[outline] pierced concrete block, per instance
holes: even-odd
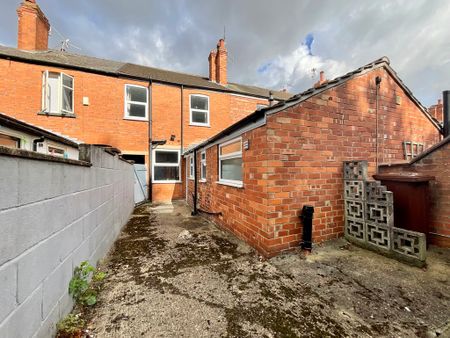
[[[347,218],[345,222],[345,235],[359,241],[364,242],[366,241],[366,232],[365,225],[364,221],[352,219]]]
[[[416,258],[424,262],[426,258],[426,237],[424,233],[416,232],[398,228],[393,227],[392,249],[396,252],[406,256]]]
[[[372,224],[385,226],[388,227],[392,227],[394,218],[393,209],[393,204],[384,205],[378,203],[366,202],[365,213],[365,221]]]
[[[365,199],[365,195],[364,188],[365,190],[364,181],[356,180],[345,180],[344,183],[344,199],[360,200],[364,200]]]
[[[393,204],[393,193],[387,190],[387,188],[378,181],[365,181],[365,199],[369,202],[377,203],[386,205],[389,204]]]
[[[368,165],[367,161],[344,161],[344,180],[367,180],[368,176]]]
[[[367,243],[375,246],[379,249],[389,251],[391,246],[391,229],[385,226],[367,223]]]
[[[359,220],[364,221],[364,203],[363,201],[345,200],[345,214],[346,218],[356,219]]]

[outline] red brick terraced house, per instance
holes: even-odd
[[[185,194],[184,172],[181,154],[186,148],[201,142],[258,109],[269,104],[270,93],[267,89],[227,82],[227,52],[224,40],[220,40],[216,48],[209,55],[209,78],[127,63],[108,60],[48,49],[49,22],[34,0],[24,0],[18,9],[18,49],[0,46],[0,112],[5,114],[77,139],[85,143],[109,145],[120,149],[125,157],[145,166],[148,172],[145,177],[152,182],[149,192],[153,201],[164,201],[183,198]],[[289,93],[281,91],[272,93],[275,102],[289,98]]]
[[[323,79],[312,88],[278,104],[257,111],[185,153],[188,163],[188,201],[194,208],[209,215],[213,220],[249,243],[267,258],[299,245],[302,229],[299,216],[303,205],[312,205],[315,209],[313,220],[313,242],[319,242],[342,236],[344,227],[343,175],[343,160],[367,160],[369,164],[369,175],[375,174],[378,164],[401,162],[405,158],[404,147],[405,142],[424,144],[426,149],[440,141],[443,130],[437,120],[430,115],[396,74],[387,58],[383,57],[343,76],[330,81]]]

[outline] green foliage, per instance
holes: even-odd
[[[72,314],[68,314],[67,316],[60,320],[57,324],[57,329],[60,334],[72,335],[73,334],[77,333],[83,329],[85,325],[85,321],[78,315]]]
[[[97,283],[102,281],[106,275],[104,272],[98,271],[91,265],[87,261],[83,261],[79,266],[75,268],[73,276],[69,284],[69,293],[77,304],[91,306],[97,303]]]

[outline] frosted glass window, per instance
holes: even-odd
[[[239,139],[232,140],[219,145],[219,182],[221,183],[228,184],[234,186],[242,187],[243,181],[243,171],[242,148],[242,142],[241,138],[237,138]]]

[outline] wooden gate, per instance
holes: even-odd
[[[147,181],[146,179],[147,175],[146,166],[143,164],[134,164],[134,173],[135,177],[134,192],[134,198],[135,204],[136,204],[140,203],[148,199],[148,194]]]

